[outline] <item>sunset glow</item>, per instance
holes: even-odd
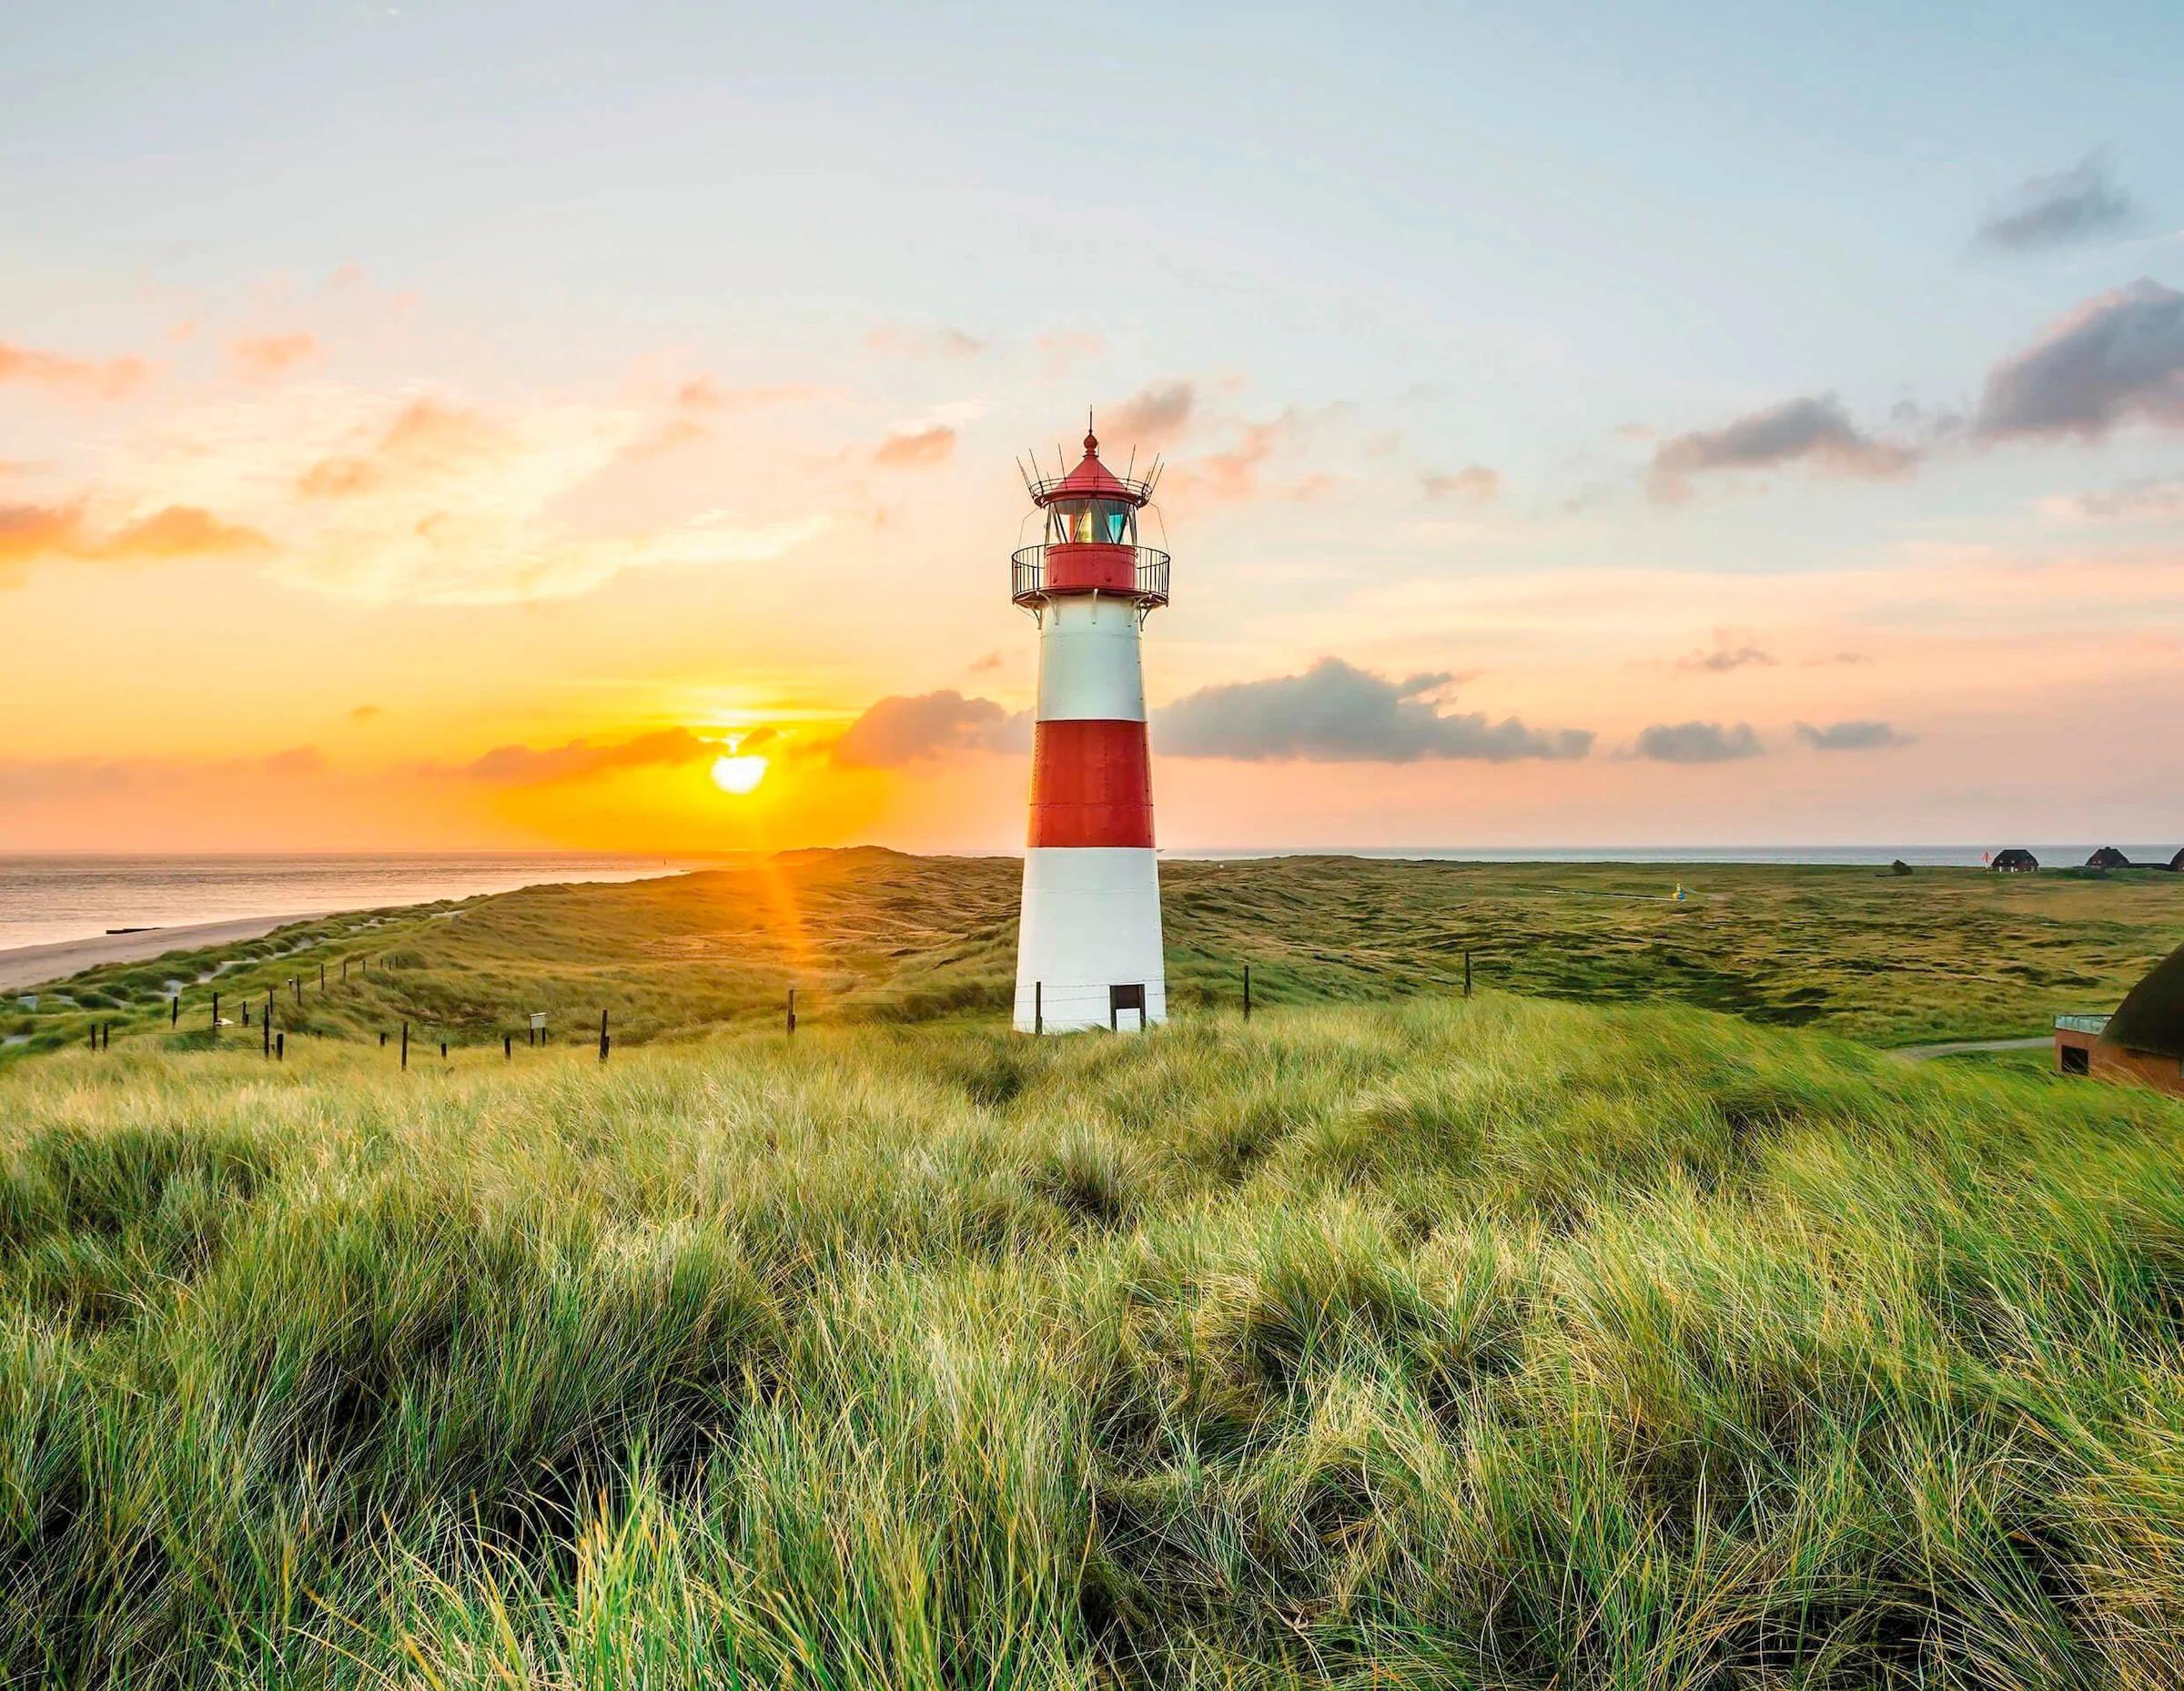
[[[1621,15],[1592,19],[1587,56],[1531,12],[1346,26],[1331,60],[1316,25],[1206,17],[1139,64],[1126,27],[1091,53],[1174,117],[1155,167],[1119,147],[1096,103],[1019,98],[1023,19],[682,15],[634,46],[612,16],[557,6],[533,39],[433,8],[354,8],[137,19],[126,62],[190,67],[106,96],[122,48],[66,8],[25,21],[0,81],[20,150],[0,309],[0,849],[601,846],[1021,848],[1036,639],[1007,588],[1026,507],[1016,460],[1048,475],[1092,409],[1114,461],[1168,465],[1143,536],[1179,560],[1146,669],[1163,847],[2166,838],[2184,771],[2184,169],[2159,66],[2184,59],[2176,15],[2154,10],[2066,55],[2038,35],[1936,91],[1874,23],[1825,30],[1733,12],[1673,45]],[[1370,82],[1376,125],[1319,89],[1330,62]],[[1259,158],[1269,89],[1283,89],[1284,171]],[[1862,151],[1840,137],[1877,109],[1910,127]],[[233,144],[239,112],[278,145]],[[357,110],[402,114],[364,138]]]
[[[720,756],[712,765],[711,774],[713,784],[725,793],[741,796],[752,794],[765,778],[769,760],[758,754]]]

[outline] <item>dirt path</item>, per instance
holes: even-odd
[[[1967,1053],[2006,1051],[2044,1048],[2051,1044],[2052,1035],[2011,1039],[1945,1042],[1895,1049],[1891,1054],[1913,1061]]]

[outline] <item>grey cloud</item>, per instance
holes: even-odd
[[[1194,384],[1185,379],[1152,383],[1108,412],[1098,423],[1114,441],[1158,446],[1173,439],[1188,426],[1196,407],[1197,394]]]
[[[1802,723],[1795,725],[1798,737],[1814,749],[1825,751],[1849,751],[1897,747],[1912,744],[1916,736],[1898,731],[1888,723],[1871,720],[1846,720],[1822,727]]]
[[[1656,761],[1685,764],[1707,764],[1760,756],[1765,750],[1748,723],[1731,725],[1692,720],[1682,724],[1648,725],[1639,735],[1635,746],[1636,755]]]
[[[871,768],[897,767],[917,760],[974,751],[1017,749],[1027,738],[1027,720],[1023,714],[1012,715],[994,701],[946,690],[916,696],[893,695],[874,703],[853,723],[833,747],[834,761],[843,766]]]
[[[1986,439],[2069,434],[2097,440],[2122,422],[2138,420],[2184,428],[2184,294],[2143,277],[2123,288],[2096,296],[2071,310],[2028,349],[1998,365],[1987,376],[1977,418],[1977,432]]]
[[[1775,666],[1778,661],[1774,655],[1755,646],[1746,645],[1731,648],[1724,645],[1711,651],[1691,653],[1676,660],[1675,666],[1678,670],[1716,673],[1724,673],[1746,666]]]
[[[2054,248],[2081,241],[2129,223],[2134,208],[2128,197],[2113,179],[2107,158],[2097,153],[2068,170],[2032,178],[2022,184],[1982,218],[1975,237],[1977,245],[1990,251],[2010,253]]]
[[[1447,714],[1427,696],[1455,680],[1448,672],[1420,673],[1397,682],[1329,656],[1301,674],[1205,687],[1175,702],[1154,718],[1157,750],[1172,755],[1256,761],[1299,759],[1316,762],[1410,762],[1424,759],[1475,759],[1497,762],[1530,758],[1580,758],[1589,752],[1594,736],[1584,730],[1535,730],[1513,716],[1493,723],[1482,713]]]
[[[1906,475],[1920,456],[1915,449],[1886,441],[1857,430],[1833,394],[1796,398],[1735,420],[1718,430],[1689,431],[1663,442],[1656,450],[1650,470],[1653,497],[1667,503],[1687,497],[1691,477],[1712,472],[1764,470],[1804,461],[1838,474],[1881,478]]]
[[[1459,497],[1479,504],[1490,502],[1500,494],[1502,480],[1498,471],[1484,464],[1472,464],[1452,474],[1430,473],[1422,478],[1422,488],[1428,498]]]
[[[2077,516],[2100,520],[2171,520],[2184,516],[2184,475],[2161,478],[2139,478],[2108,490],[2080,495],[2068,502],[2068,510]]]

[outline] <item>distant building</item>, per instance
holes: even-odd
[[[2136,1082],[2184,1098],[2184,947],[2179,947],[2144,977],[2112,1015],[2062,1016],[2055,1018],[2056,1072]]]
[[[2039,867],[2038,860],[2033,854],[2022,848],[2008,848],[1997,854],[1994,858],[1991,866],[1994,871],[2000,873],[2021,873],[2037,871]]]
[[[2170,860],[2168,866],[2170,871],[2179,873],[2184,873],[2184,849],[2180,849]]]
[[[2099,870],[2128,868],[2133,866],[2126,855],[2114,846],[2103,846],[2091,854],[2086,863],[2085,867]]]

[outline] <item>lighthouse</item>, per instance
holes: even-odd
[[[1097,1028],[1137,1032],[1166,1019],[1165,977],[1140,645],[1144,620],[1168,601],[1168,555],[1138,543],[1138,519],[1158,477],[1117,476],[1099,461],[1097,438],[1088,430],[1080,463],[1057,478],[1025,477],[1033,502],[1044,514],[1046,540],[1012,556],[1012,597],[1040,629],[1039,681],[1014,1018],[1018,1031],[1058,1033]]]

